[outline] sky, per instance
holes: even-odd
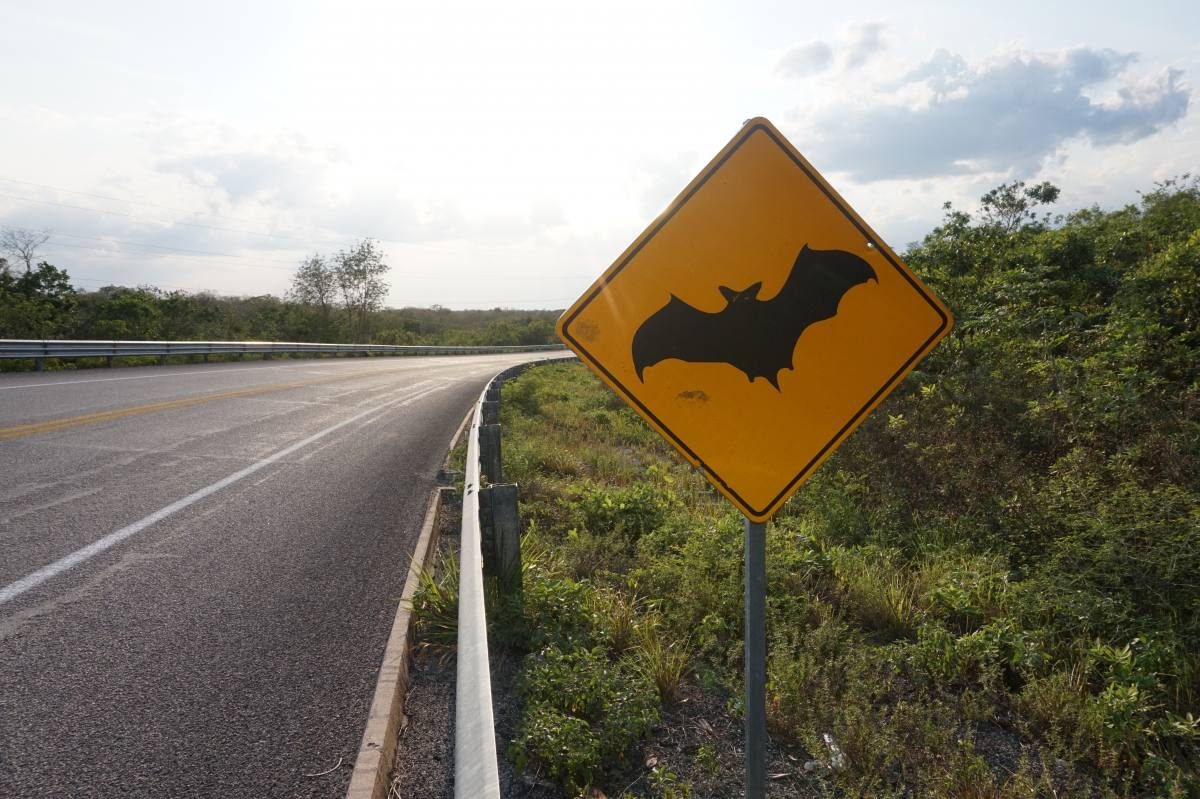
[[[858,2],[851,4],[792,2],[358,2],[73,2],[0,0],[0,226],[50,231],[40,256],[69,272],[77,286],[144,285],[230,295],[285,294],[300,258],[315,252],[329,255],[367,236],[378,240],[391,267],[388,306],[565,308],[601,273],[752,116],[768,117],[893,248],[901,251],[941,221],[944,201],[971,212],[985,191],[1009,180],[1052,181],[1062,189],[1058,210],[1121,207],[1161,180],[1200,170],[1200,16],[1192,2]]]

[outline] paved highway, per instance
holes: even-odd
[[[0,376],[0,797],[332,797],[344,794],[407,563],[448,441],[488,377],[530,355],[277,361]]]

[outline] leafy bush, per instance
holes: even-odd
[[[573,648],[566,650],[551,646],[534,655],[522,674],[519,688],[527,703],[519,731],[510,751],[519,766],[537,768],[558,781],[575,794],[584,790],[606,765],[620,764],[631,746],[646,735],[658,720],[658,701],[654,688],[635,671],[610,661],[602,649]]]

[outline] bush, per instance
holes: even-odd
[[[658,701],[653,687],[634,671],[610,661],[602,649],[563,649],[551,646],[531,657],[520,679],[519,688],[525,699],[526,707],[510,752],[520,768],[533,767],[557,780],[574,795],[587,788],[605,766],[620,766],[632,744],[644,737],[658,720]]]

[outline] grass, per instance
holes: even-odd
[[[457,555],[443,555],[434,569],[422,568],[419,574],[419,583],[412,600],[412,611],[418,649],[446,659],[456,650],[458,631],[458,602],[459,568]]]
[[[657,617],[653,615],[638,627],[633,657],[636,669],[654,686],[660,701],[665,704],[674,702],[688,671],[691,655],[686,645],[667,642],[660,633]]]
[[[887,491],[839,468],[836,457],[768,529],[769,724],[775,737],[829,761],[828,734],[845,756],[845,766],[812,778],[813,795],[998,797],[1146,795],[1144,785],[1158,785],[1162,796],[1184,796],[1196,786],[1193,764],[1200,725],[1180,703],[1194,701],[1194,655],[1165,639],[1143,640],[1129,648],[1097,642],[1091,629],[1061,624],[1074,601],[1044,577],[1014,569],[1003,552],[980,545],[963,520],[906,515]],[[558,781],[571,796],[590,786],[609,788],[647,732],[653,708],[669,704],[688,680],[741,695],[741,519],[631,411],[579,365],[553,365],[532,370],[505,386],[502,401],[506,476],[520,484],[524,535],[523,607],[515,608],[493,599],[492,639],[525,656],[525,681],[543,679],[548,669],[599,692],[612,691],[636,711],[613,720],[557,690],[525,689],[526,718],[510,753],[519,764]],[[994,766],[1002,755],[977,729],[999,730],[1024,754],[1020,768]],[[1085,620],[1113,612],[1084,592],[1077,601]],[[1179,700],[1168,709],[1163,703],[1170,690]]]

